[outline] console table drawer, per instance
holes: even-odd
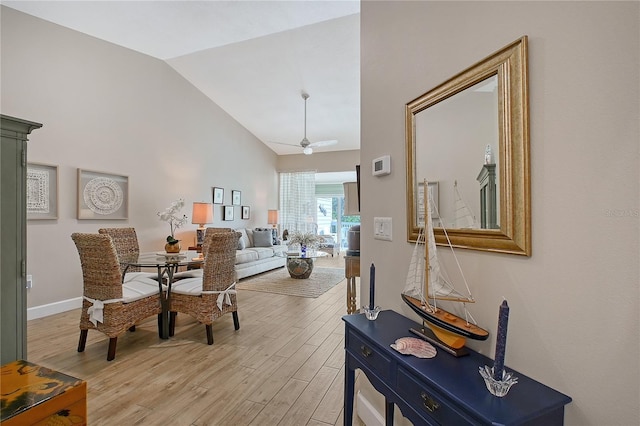
[[[375,374],[384,379],[390,378],[391,367],[391,360],[375,349],[371,344],[364,341],[355,333],[349,333],[348,338],[348,348],[353,355],[361,362],[369,367]]]
[[[421,412],[424,416],[434,419],[440,424],[453,425],[460,425],[479,424],[466,416],[454,410],[438,392],[420,380],[413,377],[411,373],[400,367],[398,371],[396,388],[399,394],[416,409]]]

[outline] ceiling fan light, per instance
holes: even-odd
[[[310,147],[306,147],[303,149],[303,153],[306,155],[311,155],[313,153],[313,149]]]

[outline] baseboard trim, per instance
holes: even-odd
[[[82,307],[82,297],[78,297],[49,304],[33,307],[27,309],[27,320],[37,319],[64,312]]]
[[[366,426],[384,426],[385,423],[384,418],[373,406],[363,394],[359,391],[357,394],[357,404],[356,411],[359,418],[364,422]]]

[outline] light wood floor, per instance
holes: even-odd
[[[238,291],[240,330],[235,332],[231,315],[225,315],[214,323],[214,346],[206,345],[205,328],[186,315],[178,316],[175,336],[168,340],[158,339],[156,318],[150,318],[119,338],[115,361],[106,362],[107,337],[90,329],[85,352],[77,353],[80,309],[28,322],[28,360],[87,381],[88,385],[88,419],[90,425],[315,425],[338,425],[343,423],[344,345],[344,326],[341,317],[346,314],[346,282],[344,281],[316,299],[247,291]],[[339,257],[318,260],[316,267],[344,267],[344,258]],[[356,419],[353,425],[364,425]]]

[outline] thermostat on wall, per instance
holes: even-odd
[[[386,155],[375,159],[372,162],[372,172],[373,176],[377,176],[386,175],[390,174],[390,156]]]

